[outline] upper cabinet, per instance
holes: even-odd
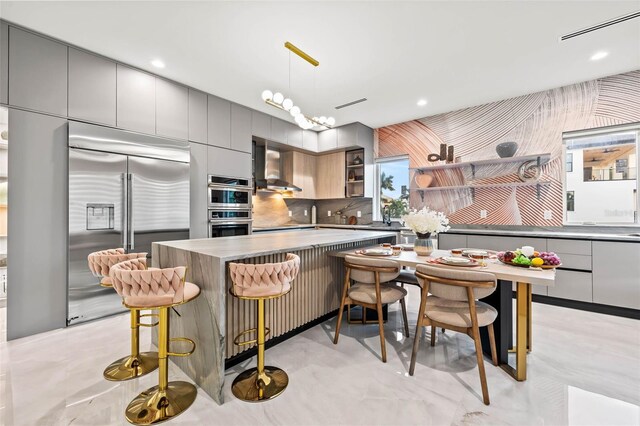
[[[207,146],[207,169],[209,174],[232,177],[252,178],[252,154],[246,153],[233,150],[220,148],[212,146]]]
[[[116,126],[116,96],[117,68],[116,63],[104,58],[69,47],[68,70],[68,113],[69,117],[80,119],[112,126]]]
[[[337,128],[325,130],[318,133],[318,152],[333,150],[337,149],[338,145]]]
[[[117,126],[121,128],[149,134],[155,134],[156,128],[156,80],[154,76],[119,64],[117,66]]]
[[[11,105],[62,116],[67,116],[67,46],[10,26],[9,31],[9,73],[8,77],[9,87],[8,100]]]
[[[250,109],[236,104],[231,104],[231,148],[235,150],[251,153],[252,151],[252,113]]]
[[[286,122],[287,134],[287,144],[291,146],[299,148],[303,148],[303,131],[300,127],[295,124]]]
[[[306,150],[314,152],[318,152],[318,133],[314,131],[310,130],[303,130],[302,135],[302,148]]]
[[[188,139],[191,141],[203,143],[207,143],[207,123],[208,119],[207,108],[207,94],[190,88],[188,91],[189,102],[188,107],[188,120],[189,132]]]
[[[9,67],[8,63],[9,53],[9,26],[4,21],[0,21],[0,103],[4,104],[8,103],[8,71]]]
[[[212,95],[208,95],[208,144],[220,147],[227,148],[231,148],[231,103],[221,98]]]
[[[358,123],[354,123],[336,128],[337,132],[337,144],[339,148],[348,148],[357,146]]]
[[[188,140],[188,88],[168,81],[157,77],[156,82],[156,135],[183,140]]]
[[[336,199],[345,197],[345,151],[338,151],[338,152],[316,156],[316,173],[318,178],[315,183],[315,195],[317,199]]]
[[[280,143],[287,143],[287,124],[289,123],[275,117],[271,117],[271,135],[270,140]]]
[[[253,110],[252,113],[252,135],[255,136],[266,139],[271,139],[271,116],[261,112]]]

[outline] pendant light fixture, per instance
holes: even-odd
[[[287,98],[280,92],[273,93],[271,90],[264,90],[261,97],[265,103],[290,113],[300,128],[307,130],[317,127],[323,127],[327,129],[332,128],[335,123],[334,117],[309,117],[302,113],[301,109],[289,98]],[[315,67],[320,66],[318,61],[300,49],[287,41],[284,46],[291,51]],[[289,62],[289,82],[291,74],[290,61]]]

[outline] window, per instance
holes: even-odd
[[[572,172],[573,170],[573,153],[567,153],[566,156],[566,171],[568,172]]]
[[[407,213],[409,204],[409,160],[407,156],[378,159],[376,162],[376,178],[375,205],[380,206],[376,211],[377,214],[376,219],[381,220],[385,217],[383,211],[388,208],[391,219],[397,220],[403,215]]]
[[[635,124],[582,131],[570,132],[563,135],[566,163],[565,186],[566,196],[565,223],[574,224],[638,224],[639,201],[637,195],[638,183],[638,139],[640,132],[640,122]]]

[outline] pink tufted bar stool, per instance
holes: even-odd
[[[195,299],[200,293],[200,289],[197,285],[185,281],[187,267],[161,268],[146,269],[143,259],[124,261],[113,266],[110,273],[115,290],[123,297],[123,304],[131,309],[157,309],[159,313],[158,346],[159,384],[142,392],[130,402],[124,414],[131,424],[142,425],[154,424],[168,420],[182,413],[192,404],[197,395],[197,389],[193,384],[182,381],[168,381],[168,356],[189,356],[194,352],[196,345],[194,341],[185,337],[169,338],[169,309]],[[190,342],[193,346],[189,351],[182,353],[169,352],[169,344],[174,341]]]
[[[296,254],[288,253],[284,262],[278,263],[254,264],[229,263],[229,272],[233,285],[229,292],[234,296],[244,300],[256,300],[258,309],[257,320],[257,328],[247,330],[239,334],[234,340],[235,345],[244,345],[257,343],[257,367],[242,372],[234,381],[232,385],[232,393],[239,399],[250,402],[259,402],[275,398],[285,390],[288,384],[288,375],[281,369],[276,367],[264,365],[264,354],[265,338],[269,331],[265,326],[265,300],[277,298],[286,295],[291,289],[291,282],[297,277],[300,266],[300,259]],[[257,332],[257,338],[253,340],[240,342],[242,336],[253,332]]]
[[[139,352],[139,326],[152,327],[158,323],[146,324],[140,322],[141,317],[158,317],[154,314],[141,314],[139,309],[130,309],[131,354],[111,363],[103,372],[104,378],[111,381],[122,381],[142,376],[158,368],[158,352]],[[102,277],[100,285],[104,287],[113,287],[110,271],[113,266],[121,262],[134,259],[143,259],[145,269],[147,253],[126,253],[122,247],[95,252],[88,255],[88,266],[94,276]]]

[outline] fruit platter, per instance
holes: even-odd
[[[530,267],[545,269],[554,269],[562,265],[560,258],[554,252],[541,252],[528,250],[523,247],[522,249],[518,249],[511,251],[498,252],[497,255],[498,260],[503,263],[514,266],[527,268]]]

